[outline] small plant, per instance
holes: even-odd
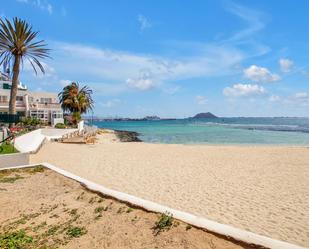
[[[173,224],[173,219],[174,221],[172,214],[166,212],[160,215],[159,220],[155,223],[155,225],[154,230],[158,232],[155,234],[159,234],[161,231],[168,230],[169,230]]]
[[[69,227],[69,228],[66,233],[68,236],[73,237],[79,237],[87,233],[87,230],[83,227]]]
[[[188,224],[186,227],[186,231],[190,230],[192,227],[192,226]]]
[[[0,248],[15,249],[21,248],[25,248],[27,244],[31,243],[33,240],[33,238],[32,237],[27,235],[24,230],[18,230],[20,231],[16,231],[9,233],[1,234],[0,237]]]
[[[129,213],[133,211],[134,209],[129,207],[126,212],[127,213]]]
[[[15,177],[4,177],[0,179],[0,183],[13,183],[18,180],[21,179],[25,178],[18,175],[15,175]]]
[[[102,206],[95,208],[95,213],[102,213],[100,212],[104,211],[104,207]]]
[[[60,129],[65,129],[66,127],[66,125],[62,123],[57,123],[55,126],[55,128]]]

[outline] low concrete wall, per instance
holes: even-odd
[[[45,140],[45,136],[41,134],[41,129],[38,129],[20,136],[15,139],[15,141],[14,145],[16,149],[22,153],[35,153],[40,147],[44,141]]]
[[[14,153],[10,154],[0,155],[0,169],[3,168],[18,166],[25,165],[29,164],[29,154],[27,153]]]

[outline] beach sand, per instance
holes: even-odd
[[[170,226],[159,229],[155,227],[161,215],[156,213],[146,211],[89,191],[75,181],[67,178],[50,170],[40,167],[36,168],[19,169],[13,171],[0,172],[0,207],[0,248],[8,248],[10,236],[23,228],[25,236],[32,236],[31,240],[18,236],[14,237],[14,242],[25,243],[21,246],[13,248],[61,248],[74,249],[78,248],[89,249],[100,249],[104,248],[115,249],[143,249],[147,248],[182,249],[253,249],[257,247],[239,242],[198,229],[178,220],[171,220]]]
[[[304,246],[309,246],[309,147],[261,146],[226,146],[194,145],[178,145],[135,143],[118,143],[112,134],[104,134],[99,136],[98,144],[89,145],[51,143],[45,144],[37,154],[31,156],[31,163],[48,162],[80,176],[101,184],[109,188],[124,192],[174,208],[205,217],[212,220],[266,236]]]

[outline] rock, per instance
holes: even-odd
[[[114,131],[118,139],[122,142],[142,142],[142,140],[138,138],[139,134],[136,132],[130,131],[126,131],[116,130]]]

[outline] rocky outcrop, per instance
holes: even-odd
[[[139,133],[131,131],[126,131],[116,130],[114,131],[118,139],[122,142],[142,142],[142,140],[138,138],[139,134]]]

